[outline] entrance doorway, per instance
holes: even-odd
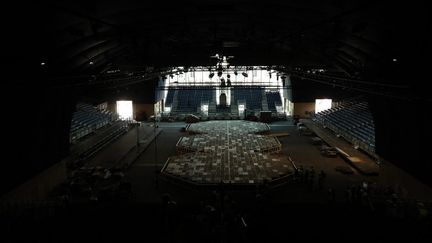
[[[219,104],[222,106],[226,106],[227,104],[227,98],[225,93],[222,93],[219,98]]]

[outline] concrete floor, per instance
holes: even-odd
[[[282,144],[282,153],[286,156],[290,156],[295,162],[297,166],[302,166],[309,169],[312,165],[317,173],[322,169],[327,175],[322,188],[332,187],[335,190],[337,199],[344,200],[343,196],[346,188],[351,185],[358,185],[364,181],[377,184],[384,187],[389,186],[400,186],[406,198],[421,200],[432,200],[432,189],[423,184],[410,175],[390,163],[384,163],[380,165],[380,174],[377,176],[362,175],[352,168],[353,174],[349,175],[343,174],[334,169],[339,166],[349,166],[349,164],[340,157],[331,158],[322,156],[317,146],[313,145],[310,141],[310,137],[301,135],[290,121],[281,121],[270,124],[272,132],[288,132],[290,136],[280,137],[279,139]],[[162,130],[161,134],[148,147],[135,162],[131,167],[128,173],[128,178],[131,182],[135,196],[135,200],[141,202],[151,202],[160,201],[160,196],[164,193],[179,194],[177,200],[183,200],[188,201],[189,188],[181,189],[178,186],[162,182],[158,184],[159,188],[155,190],[154,179],[158,172],[169,157],[175,154],[175,146],[178,140],[182,136],[187,136],[187,133],[181,132],[181,128],[185,127],[186,124],[182,122],[174,122],[172,123],[159,123],[159,126]],[[286,188],[277,189],[281,193],[275,193],[275,200],[287,201],[322,201],[326,200],[326,189],[320,192],[307,190],[300,188],[292,188],[291,185]],[[191,188],[190,194],[197,196]]]
[[[162,192],[159,190],[155,190],[154,185],[154,179],[165,163],[169,156],[175,154],[175,146],[178,140],[183,135],[187,135],[179,130],[187,124],[184,123],[160,123],[159,126],[162,130],[160,134],[135,161],[130,168],[127,174],[127,179],[131,182],[135,200],[141,202],[160,202]]]
[[[41,212],[34,212],[35,216],[23,221],[5,218],[9,222],[18,222],[12,227],[7,228],[6,242],[24,241],[61,242],[101,241],[105,242],[133,240],[143,242],[261,242],[282,242],[296,240],[372,240],[432,240],[431,222],[427,221],[394,218],[386,216],[385,212],[370,210],[344,203],[344,191],[347,185],[359,183],[363,181],[376,182],[384,186],[400,184],[406,192],[406,197],[429,201],[432,195],[431,190],[403,171],[388,163],[382,164],[379,176],[365,176],[354,171],[350,176],[335,171],[335,166],[348,166],[346,162],[340,158],[327,158],[322,156],[317,148],[309,142],[310,137],[302,136],[289,121],[270,123],[273,132],[289,132],[289,136],[280,138],[284,155],[292,158],[298,166],[309,167],[313,165],[316,171],[323,170],[327,173],[323,190],[312,189],[309,185],[302,183],[287,184],[263,193],[261,197],[257,197],[256,191],[232,190],[221,190],[222,194],[206,189],[195,188],[174,184],[160,178],[156,187],[154,178],[169,156],[175,154],[175,146],[180,136],[187,135],[180,130],[187,124],[178,122],[158,124],[162,131],[159,135],[136,160],[129,169],[127,177],[132,184],[133,198],[126,201],[116,201],[89,203],[58,208],[54,216],[40,217]],[[328,201],[327,187],[335,188],[336,202],[332,203]],[[162,203],[162,196],[167,192],[176,203],[172,206]],[[208,210],[207,204],[216,207],[216,214]],[[131,142],[136,140],[136,136],[129,135]],[[50,215],[51,211],[42,211]],[[34,215],[27,211],[25,215]]]
[[[302,136],[289,121],[270,123],[272,132],[288,132],[290,136],[280,137],[284,156],[290,156],[297,165],[306,168],[313,166],[317,172],[323,169],[327,174],[322,190],[312,189],[308,184],[289,184],[274,189],[265,195],[266,200],[261,204],[255,196],[255,192],[238,190],[225,192],[236,203],[230,207],[235,216],[232,221],[226,221],[221,225],[208,227],[199,222],[199,205],[214,202],[213,191],[174,184],[172,182],[159,179],[156,188],[154,179],[168,157],[175,154],[175,145],[179,138],[188,134],[180,131],[187,124],[179,122],[158,124],[164,130],[131,167],[127,175],[132,184],[134,198],[130,201],[135,205],[163,205],[162,196],[168,193],[177,204],[174,218],[167,224],[159,221],[161,228],[150,224],[148,233],[156,235],[159,242],[263,242],[284,239],[350,239],[369,240],[371,236],[380,239],[429,239],[428,224],[408,223],[382,217],[378,214],[346,206],[345,190],[348,185],[357,185],[364,181],[371,183],[375,182],[382,187],[400,185],[406,197],[421,200],[432,200],[432,190],[408,174],[391,164],[387,163],[381,165],[380,176],[364,176],[353,169],[353,174],[348,175],[335,171],[336,166],[350,166],[341,157],[329,158],[321,156],[318,148],[310,143],[310,137]],[[151,212],[147,212],[149,220],[158,221],[162,215],[168,216],[166,211],[156,208]],[[335,189],[336,203],[329,206],[328,187]],[[249,227],[245,228],[239,227],[238,215],[242,215]],[[387,230],[383,225],[390,226]],[[365,224],[368,228],[364,229]]]

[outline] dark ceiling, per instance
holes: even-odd
[[[289,69],[295,67],[322,67],[351,77],[368,73],[379,79],[383,73],[393,73],[399,71],[397,66],[409,61],[406,57],[412,45],[418,44],[416,51],[429,40],[423,36],[414,42],[411,37],[423,31],[429,19],[427,5],[410,3],[409,7],[400,3],[388,3],[373,1],[270,0],[262,1],[193,0],[172,2],[160,1],[94,1],[80,0],[76,1],[57,1],[27,4],[19,2],[6,9],[3,22],[6,26],[6,54],[12,57],[11,62],[17,70],[21,70],[24,64],[31,70],[53,77],[75,77],[81,75],[100,75],[108,70],[118,69],[124,72],[159,70],[171,66],[207,65],[212,63],[210,56],[217,53],[236,56],[230,61],[234,65],[282,65]]]

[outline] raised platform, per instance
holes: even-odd
[[[229,144],[230,148],[236,150],[233,152],[242,153],[245,151],[251,151],[267,153],[277,153],[281,151],[281,145],[277,138],[272,136],[259,135],[253,134],[233,134],[230,136],[220,136],[220,134],[207,134],[203,135],[199,135],[187,137],[181,137],[176,146],[177,152],[179,154],[194,152],[199,152],[214,153],[217,148],[224,148],[224,145]]]
[[[168,177],[195,184],[204,185],[214,185],[222,183],[239,185],[244,184],[251,185],[269,183],[273,181],[282,179],[293,174],[294,170],[290,162],[285,158],[278,154],[281,150],[281,145],[277,138],[272,136],[259,135],[255,133],[262,133],[269,132],[270,128],[267,124],[257,122],[241,121],[209,121],[190,125],[187,129],[191,134],[199,134],[180,138],[177,144],[177,151],[179,155],[175,156],[169,158],[162,170],[162,174]]]
[[[267,133],[270,131],[270,127],[266,123],[246,121],[242,120],[233,120],[231,121],[210,121],[191,124],[187,127],[187,131],[192,134],[200,133],[203,134],[220,134],[222,130],[231,134],[251,134],[249,133],[260,134]]]

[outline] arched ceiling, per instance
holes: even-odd
[[[230,61],[234,65],[282,65],[289,68],[296,67],[321,67],[343,73],[348,76],[354,76],[367,70],[393,68],[392,60],[402,55],[401,46],[405,38],[397,39],[412,28],[412,24],[429,18],[422,5],[413,4],[408,7],[400,3],[387,4],[383,2],[358,0],[354,1],[334,0],[330,1],[312,0],[271,0],[261,1],[195,0],[171,2],[161,1],[134,1],[130,0],[114,1],[107,0],[93,1],[80,0],[78,1],[54,1],[42,3],[22,4],[18,2],[11,8],[5,8],[9,13],[4,21],[8,25],[9,36],[13,36],[7,46],[9,56],[24,57],[29,64],[38,66],[41,62],[45,63],[42,72],[51,76],[78,75],[98,75],[109,69],[118,69],[124,71],[142,71],[149,67],[154,68],[165,68],[171,66],[182,66],[205,65],[213,63],[210,56],[217,53],[236,57]],[[411,20],[404,18],[405,11],[418,11],[418,16]]]

